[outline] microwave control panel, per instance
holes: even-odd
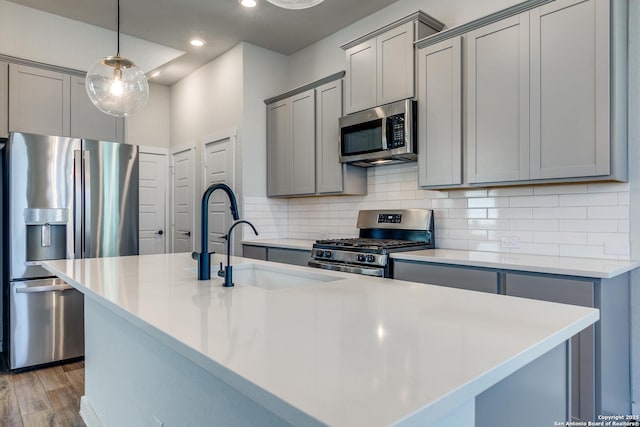
[[[406,146],[405,145],[405,119],[404,114],[396,114],[398,115],[391,116],[387,118],[387,129],[388,133],[387,137],[388,143],[388,148],[392,149]]]

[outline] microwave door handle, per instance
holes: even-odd
[[[389,143],[392,139],[392,131],[393,133],[392,124],[392,120],[388,117],[384,117],[386,118],[382,118],[382,150],[389,150]]]
[[[74,250],[74,258],[77,259],[82,257],[82,224],[83,220],[82,213],[83,196],[82,185],[82,156],[80,150],[74,150],[74,172],[73,176],[74,196],[74,209],[73,218],[74,236],[73,240]]]

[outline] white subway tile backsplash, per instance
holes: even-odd
[[[618,204],[618,193],[590,193],[586,194],[575,194],[559,195],[559,202],[560,206],[610,206]]]
[[[468,219],[467,222],[467,226],[469,229],[490,230],[509,230],[509,221],[505,219],[506,220],[496,219]]]
[[[549,208],[533,208],[533,218],[538,219],[580,219],[587,218],[587,207],[557,207],[555,208],[551,207]]]
[[[544,243],[567,244],[586,244],[588,239],[587,238],[587,233],[582,232],[568,232],[558,231],[552,232],[543,231],[539,232],[534,232],[534,243]]]
[[[490,197],[525,196],[530,196],[534,194],[534,188],[530,186],[526,187],[525,186],[521,187],[514,187],[498,188],[488,189],[488,196]]]
[[[534,230],[555,231],[561,228],[559,226],[559,221],[555,219],[549,219],[535,220],[531,219],[523,220],[515,219],[510,221],[509,222],[510,226],[510,230],[517,231]]]
[[[586,220],[559,220],[559,228],[564,231],[587,232],[618,232],[618,220],[604,220],[588,219]]]
[[[436,244],[438,248],[514,253],[629,259],[629,183],[604,183],[528,186],[482,189],[465,189],[445,191],[423,190],[417,187],[417,168],[415,164],[404,164],[368,169],[368,194],[364,196],[339,196],[274,199],[263,197],[245,197],[241,207],[244,216],[255,224],[261,234],[255,238],[294,238],[307,239],[351,237],[357,235],[356,222],[357,212],[362,209],[383,209],[416,208],[435,209]],[[501,246],[501,237],[518,237],[519,248],[505,248]]]
[[[532,208],[497,208],[495,209],[491,208],[487,210],[487,218],[504,219],[520,219],[533,218],[533,213]]]
[[[509,198],[505,197],[485,197],[481,198],[468,198],[468,208],[490,208],[509,207]]]
[[[629,216],[629,206],[604,206],[602,207],[588,207],[588,218],[592,219],[627,219]]]
[[[515,196],[509,198],[510,207],[516,208],[519,207],[558,207],[558,195],[547,195],[545,196]]]

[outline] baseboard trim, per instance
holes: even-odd
[[[80,415],[87,427],[104,427],[94,410],[90,402],[86,396],[82,396],[80,404]]]

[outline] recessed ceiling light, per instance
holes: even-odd
[[[205,43],[203,40],[199,39],[193,39],[189,41],[192,46],[200,47],[204,45]]]
[[[256,0],[241,0],[240,3],[243,6],[249,8],[255,7],[257,4]]]

